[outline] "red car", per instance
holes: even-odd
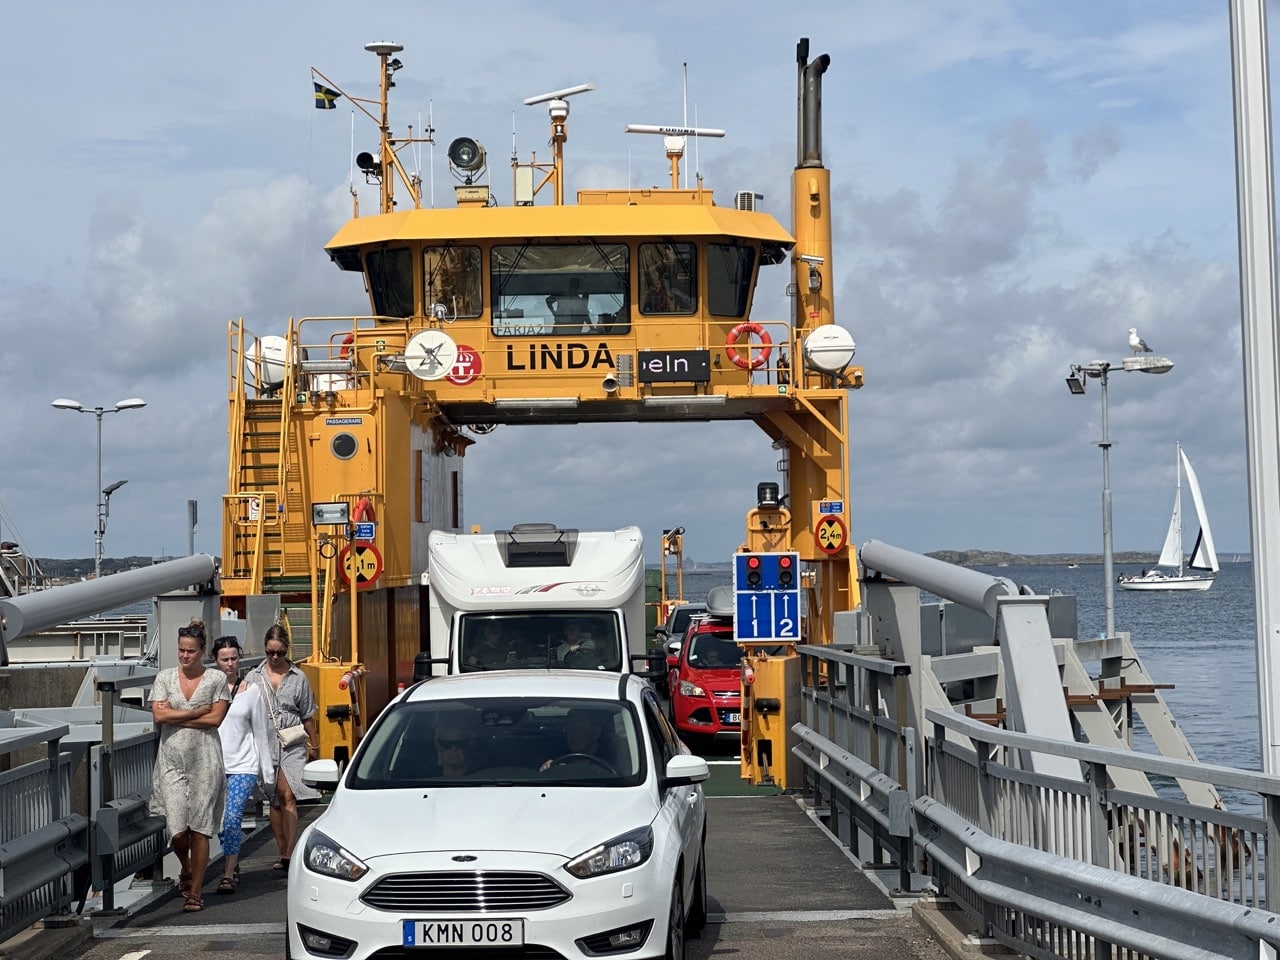
[[[717,739],[737,741],[740,735],[741,710],[740,663],[745,651],[733,640],[733,627],[731,619],[703,616],[694,619],[685,633],[678,658],[669,658],[669,686],[671,714],[678,733],[691,746],[696,742]]]

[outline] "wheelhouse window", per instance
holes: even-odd
[[[492,329],[495,334],[510,336],[574,336],[585,333],[626,333],[630,324],[627,297],[629,286],[628,246],[621,244],[570,244],[540,245],[530,244],[495,246],[492,251],[491,276]]]
[[[692,315],[697,308],[696,247],[691,243],[640,243],[638,250],[638,283],[641,313],[647,315]]]
[[[480,247],[451,245],[424,247],[425,302],[429,313],[437,309],[448,319],[474,319],[482,314],[482,260]]]
[[[414,306],[411,251],[407,247],[371,251],[366,254],[367,277],[375,314],[384,317],[406,318],[413,316]]]
[[[712,244],[708,246],[707,267],[707,291],[709,312],[715,316],[744,317],[749,306],[755,254],[751,247],[720,244]]]
[[[369,733],[346,781],[350,789],[377,789],[487,786],[499,781],[503,785],[625,787],[642,783],[646,772],[644,745],[637,715],[625,701],[516,697],[405,701],[385,711]]]

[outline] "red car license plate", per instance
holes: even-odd
[[[725,722],[729,724],[740,724],[740,713],[733,712],[733,713],[725,713]]]
[[[403,920],[403,946],[408,947],[432,948],[437,947],[467,947],[522,946],[524,942],[523,920],[510,918],[471,918],[467,919],[423,920]]]

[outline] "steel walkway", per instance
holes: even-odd
[[[689,940],[687,960],[703,960],[732,953],[737,960],[939,960],[951,954],[912,913],[912,900],[893,900],[878,882],[864,875],[796,797],[787,796],[709,797],[708,842],[709,923],[699,938]],[[281,957],[284,952],[285,878],[270,869],[276,850],[269,830],[262,829],[247,840],[242,851],[242,882],[235,896],[217,896],[213,890],[221,871],[217,862],[209,868],[204,912],[185,915],[178,892],[166,880],[111,927],[112,918],[100,916],[71,929],[40,931],[0,946],[0,955],[9,960],[117,960],[146,956],[147,960],[260,956]],[[304,822],[319,810],[303,808]]]

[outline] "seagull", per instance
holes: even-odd
[[[1128,332],[1128,343],[1131,349],[1134,354],[1147,353],[1153,352],[1148,345],[1138,334],[1136,328],[1130,328]]]

